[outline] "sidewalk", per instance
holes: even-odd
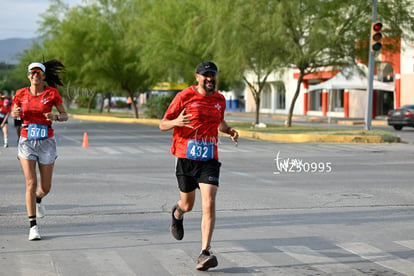
[[[244,138],[258,139],[267,141],[291,143],[397,143],[402,140],[398,137],[364,136],[366,135],[341,135],[319,134],[288,134],[266,133],[251,131],[239,130],[239,135]],[[93,115],[82,115],[72,114],[71,117],[80,120],[103,122],[136,123],[158,126],[160,119],[122,118],[109,116]],[[337,120],[337,124],[362,124],[365,122],[358,120],[339,120],[332,118],[330,122],[325,118],[321,118],[302,116],[294,116],[293,121],[305,121],[319,123],[334,123],[333,120]],[[255,116],[251,113],[244,113],[230,112],[225,114],[234,117]],[[285,120],[287,116],[281,115],[271,115],[261,114],[261,118],[268,117]],[[373,120],[372,124],[381,125],[386,125],[386,121],[380,120]]]

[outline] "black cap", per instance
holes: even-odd
[[[205,62],[201,62],[197,67],[196,72],[198,74],[203,74],[207,72],[212,72],[217,74],[218,69],[216,65],[213,62],[209,61],[203,61]]]

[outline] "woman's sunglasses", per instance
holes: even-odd
[[[33,69],[27,74],[31,75],[38,74],[40,77],[44,75],[44,72],[42,70],[38,69]]]

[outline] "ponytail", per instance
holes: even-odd
[[[49,86],[56,88],[58,86],[56,85],[63,86],[63,84],[61,80],[59,75],[65,71],[65,66],[61,63],[63,62],[54,59],[44,62],[43,63],[46,69],[45,81],[47,82]]]

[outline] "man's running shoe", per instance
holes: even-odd
[[[31,241],[35,240],[39,240],[41,239],[38,226],[36,225],[30,228],[29,237],[28,239]]]
[[[198,259],[197,265],[196,268],[197,270],[204,271],[209,270],[207,269],[215,267],[219,264],[218,263],[216,256],[212,255],[208,248],[204,250],[203,249]]]
[[[36,206],[36,217],[39,218],[43,218],[45,216],[46,210],[44,206],[40,203],[37,203]]]
[[[172,216],[172,221],[170,227],[170,231],[173,237],[177,240],[182,240],[184,235],[183,221],[183,217],[180,219],[176,219],[174,214],[177,208],[177,205],[174,205],[171,212]]]

